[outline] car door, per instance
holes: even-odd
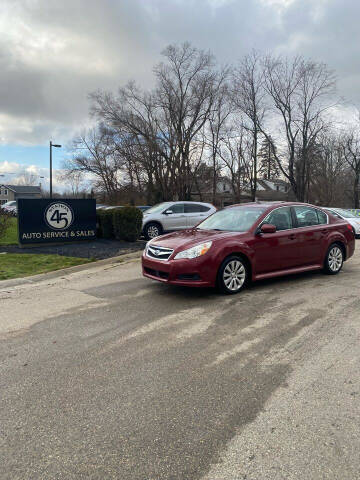
[[[210,208],[204,205],[193,203],[186,203],[184,204],[184,208],[186,219],[187,227],[190,228],[194,227],[208,216]]]
[[[293,268],[298,266],[300,262],[299,257],[299,246],[297,233],[294,227],[292,212],[290,207],[281,207],[274,210],[263,220],[262,224],[266,223],[276,226],[276,232],[267,234],[261,233],[257,235],[253,246],[255,254],[255,264],[256,274],[263,274]]]
[[[318,264],[322,261],[323,254],[327,244],[327,238],[329,234],[329,230],[327,226],[328,220],[327,215],[323,212],[313,207],[302,205],[292,207],[294,212],[297,233],[299,241],[299,248],[301,253],[302,263],[303,266]]]
[[[181,230],[187,228],[186,218],[184,210],[184,203],[175,203],[167,208],[162,214],[162,219],[161,219],[164,230],[168,231]]]

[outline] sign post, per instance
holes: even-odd
[[[18,238],[20,246],[75,242],[96,239],[96,201],[93,199],[61,199],[57,200],[53,199],[18,199]]]

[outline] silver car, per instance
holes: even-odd
[[[215,212],[216,208],[212,204],[208,203],[184,201],[180,201],[176,202],[164,202],[156,205],[147,210],[143,214],[143,233],[146,239],[151,239],[163,234],[161,233],[191,228],[195,226],[207,217]]]
[[[329,213],[336,216],[341,218],[344,219],[350,223],[353,228],[354,234],[356,238],[360,238],[360,218],[356,216],[347,210],[345,209],[337,208],[333,208],[323,207],[324,210]]]
[[[16,216],[17,214],[17,201],[9,201],[7,202],[1,206],[0,205],[0,209],[4,210],[7,213],[11,215]]]

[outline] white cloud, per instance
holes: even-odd
[[[105,2],[94,0],[2,0],[0,4],[0,143],[23,144],[43,144],[53,137],[64,143],[88,121],[88,93],[99,88],[113,90],[133,77],[145,87],[153,83],[152,67],[160,58],[160,53],[167,44],[188,40],[198,47],[212,50],[221,63],[234,62],[243,54],[253,48],[290,54],[299,53],[327,63],[338,72],[340,93],[350,100],[359,103],[360,79],[360,33],[358,27],[360,4],[358,0],[215,0],[111,0]]]
[[[0,177],[0,183],[12,184],[16,184],[23,179],[24,175],[32,175],[37,185],[41,184],[44,189],[49,189],[49,169],[40,167],[36,165],[27,165],[15,162],[4,161],[0,163],[0,175],[5,175]],[[57,177],[58,170],[54,169],[53,182],[54,188],[60,191],[64,190],[67,186],[62,182],[58,182]]]

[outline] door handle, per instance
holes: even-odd
[[[324,236],[328,231],[328,229],[322,229],[321,232]]]
[[[291,240],[295,240],[296,239],[296,235],[294,234],[290,234],[288,238]]]

